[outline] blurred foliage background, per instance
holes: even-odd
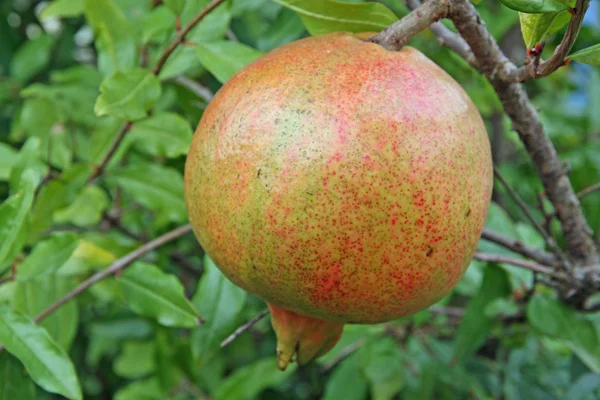
[[[227,282],[189,233],[149,253],[126,270],[96,284],[46,318],[37,329],[31,319],[92,274],[153,238],[188,222],[183,201],[183,166],[192,135],[210,98],[232,74],[260,54],[320,29],[334,29],[284,6],[285,0],[232,0],[220,6],[194,28],[155,77],[150,72],[180,24],[185,25],[209,2],[205,0],[0,0],[0,201],[0,342],[12,351],[0,353],[0,400],[79,398],[128,400],[153,399],[503,399],[600,399],[600,313],[578,313],[561,304],[553,291],[535,282],[532,272],[507,265],[474,261],[453,294],[429,309],[402,320],[376,326],[348,326],[340,343],[325,357],[306,366],[281,372],[275,368],[275,339],[268,316],[223,349],[218,344],[242,324],[265,310],[265,303]],[[546,78],[525,85],[560,156],[567,162],[575,191],[600,182],[600,69],[573,62]],[[486,122],[498,168],[540,221],[553,205],[539,197],[544,188],[489,83],[454,53],[440,46],[430,31],[424,31],[409,43],[425,53],[460,82],[478,106]],[[501,185],[497,184],[486,227],[541,249],[545,243]],[[494,0],[485,0],[476,8],[505,52],[519,65],[526,55],[517,12]],[[600,6],[593,0],[574,50],[600,43]],[[598,192],[583,198],[584,211],[597,237],[600,230],[600,196]],[[99,177],[94,169],[106,157],[126,120],[134,123]],[[401,1],[385,0],[384,4],[394,19],[409,12]],[[505,249],[482,240],[480,251],[516,256]],[[565,27],[547,39],[546,53],[553,51]],[[561,232],[556,221],[547,222],[560,242]],[[198,314],[207,322],[197,328]]]

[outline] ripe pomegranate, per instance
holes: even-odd
[[[478,110],[457,82],[420,52],[408,46],[394,53],[351,34],[337,33],[299,40],[274,50],[241,70],[223,86],[206,110],[192,142],[185,169],[185,198],[190,220],[201,245],[228,278],[236,284],[268,302],[278,340],[279,367],[283,369],[295,356],[300,364],[327,352],[338,341],[345,323],[378,323],[393,320],[422,310],[447,295],[468,267],[483,227],[492,190],[493,173],[488,135]]]

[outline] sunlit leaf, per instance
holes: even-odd
[[[356,3],[354,4],[331,0],[313,1],[315,0],[273,0],[278,3],[293,10],[299,15],[307,29],[311,35],[318,35],[331,32],[345,31],[348,32],[377,32],[392,24],[398,19],[393,12],[383,5],[375,2],[363,3]]]
[[[66,353],[55,343],[44,329],[36,325],[29,319],[20,314],[15,312],[4,306],[0,306],[0,342],[5,348],[22,362],[32,379],[40,386],[50,392],[60,394],[70,399],[82,399],[81,390],[74,366]]]

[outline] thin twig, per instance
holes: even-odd
[[[220,347],[222,348],[228,345],[236,339],[242,334],[247,331],[267,315],[270,313],[268,307],[259,314],[241,326],[236,329],[231,335],[221,342]]]
[[[452,50],[458,54],[464,59],[473,67],[477,70],[479,67],[478,62],[465,40],[459,35],[453,32],[440,22],[434,22],[428,27],[435,35],[440,44]],[[414,10],[420,6],[421,4],[419,0],[407,0],[406,4],[409,9]]]
[[[432,23],[437,21],[447,15],[449,7],[449,0],[429,0],[417,8],[401,19],[383,30],[379,33],[364,40],[368,42],[376,43],[389,50],[394,50],[399,49],[405,45],[409,39],[428,27]]]
[[[499,170],[495,165],[494,168],[494,174],[497,179],[501,182],[507,191],[509,195],[515,202],[535,228],[543,237],[545,241],[549,248],[556,250],[557,248],[556,244],[554,240],[549,234],[540,224],[531,213],[526,204],[508,182],[502,175]]]
[[[364,338],[358,340],[355,342],[350,344],[345,347],[333,358],[329,361],[325,363],[321,366],[322,373],[326,373],[334,367],[340,362],[349,356],[365,344],[366,340]]]
[[[600,183],[598,183],[584,189],[577,193],[577,197],[580,199],[584,198],[584,197],[593,193],[596,192],[600,191]]]
[[[572,11],[573,15],[560,44],[558,45],[549,59],[545,61],[533,62],[533,60],[527,64],[515,70],[508,71],[498,75],[503,80],[509,82],[522,82],[532,78],[540,78],[549,75],[567,63],[567,57],[577,37],[590,1],[591,0],[577,0],[575,7]],[[541,57],[541,52],[537,55]]]
[[[593,239],[591,230],[563,166],[552,143],[544,130],[538,113],[531,103],[522,85],[515,83],[507,83],[497,78],[497,71],[512,63],[505,56],[472,5],[468,0],[451,0],[452,4],[450,16],[463,38],[470,46],[480,65],[480,69],[487,77],[499,96],[504,108],[531,157],[544,186],[546,194],[554,206],[566,240],[573,263],[586,265],[598,264],[598,251]],[[600,271],[587,277],[588,284],[600,288]]]
[[[549,266],[544,265],[524,260],[517,259],[501,255],[496,254],[482,253],[479,252],[474,254],[473,258],[481,261],[488,262],[503,263],[513,265],[536,272],[544,274],[549,276],[558,277],[558,274]]]
[[[481,235],[482,239],[495,243],[514,252],[536,261],[542,264],[550,265],[554,265],[556,260],[553,254],[545,252],[542,250],[531,247],[526,245],[520,241],[487,229],[484,229]]]
[[[184,27],[178,32],[176,36],[162,54],[152,72],[156,75],[158,75],[164,66],[167,60],[179,45],[184,42],[187,34],[207,15],[226,0],[213,0],[203,9]]]
[[[161,55],[157,63],[151,72],[157,77],[168,59],[178,46],[185,41],[186,35],[207,15],[218,6],[226,0],[214,0],[203,9],[183,28],[177,33],[175,37]],[[131,129],[133,125],[131,121],[127,121],[121,128],[109,150],[103,158],[99,165],[97,165],[94,171],[88,180],[90,182],[102,174],[110,160],[116,152],[118,148],[125,136]]]
[[[191,226],[187,224],[162,235],[155,239],[145,244],[128,254],[116,260],[108,267],[98,272],[80,284],[70,292],[46,309],[34,319],[38,323],[66,303],[86,290],[93,285],[112,275],[124,269],[145,254],[158,248],[178,238],[191,231]]]
[[[106,167],[117,150],[120,144],[129,130],[131,129],[133,125],[129,120],[128,122],[124,123],[117,134],[107,153],[106,153],[101,161],[95,168],[93,172],[89,178],[88,177],[88,182],[91,182],[103,173]]]
[[[87,279],[35,317],[34,321],[38,323],[50,315],[62,306],[71,300],[76,297],[95,284],[116,273],[124,269],[145,254],[158,248],[178,238],[191,231],[191,226],[188,224],[175,229],[158,237],[115,261],[108,267],[98,272]],[[4,347],[0,345],[0,353]]]

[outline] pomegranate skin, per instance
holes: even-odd
[[[420,311],[448,294],[463,274],[472,258],[483,227],[492,191],[493,174],[489,140],[480,113],[459,84],[425,56],[410,46],[394,53],[345,32],[298,40],[268,53],[240,71],[224,85],[207,108],[195,134],[185,167],[185,199],[192,227],[203,248],[232,282],[275,306],[319,319],[344,323],[380,323]]]

